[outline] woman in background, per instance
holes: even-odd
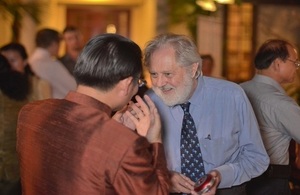
[[[0,194],[3,195],[13,194],[16,195],[21,194],[19,182],[19,169],[17,156],[16,151],[16,128],[18,113],[22,106],[28,102],[28,96],[30,91],[28,78],[23,74],[12,69],[8,61],[4,56],[0,54]]]
[[[0,53],[6,57],[10,64],[12,69],[23,74],[29,79],[29,83],[30,93],[28,97],[29,101],[35,100],[39,100],[49,98],[51,97],[51,89],[49,84],[45,81],[38,78],[31,70],[29,65],[28,64],[27,60],[28,56],[26,51],[23,45],[18,43],[10,43],[6,45],[5,45],[0,48]]]

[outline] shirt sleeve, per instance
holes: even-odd
[[[166,161],[162,144],[158,143],[150,144],[144,139],[143,140],[139,139],[132,148],[130,148],[123,158],[121,164],[114,180],[113,185],[115,189],[118,194],[129,194],[133,195],[150,194],[156,194],[158,195],[169,194],[169,184],[170,186],[168,171],[166,165]]]
[[[239,185],[249,180],[262,174],[267,168],[269,164],[269,157],[266,151],[260,134],[258,124],[254,112],[248,99],[244,93],[237,107],[237,111],[239,116],[238,120],[239,120],[239,132],[239,153],[236,157],[234,161],[225,164],[216,168],[221,174],[222,178],[219,188],[225,188],[234,186]]]
[[[53,63],[52,70],[53,71],[52,74],[48,74],[52,77],[48,79],[50,80],[49,81],[55,90],[52,91],[54,99],[55,98],[62,98],[71,90],[75,90],[76,88],[76,83],[74,78],[73,77],[61,63],[57,60],[56,59]],[[61,97],[57,97],[62,95],[60,94],[65,94]],[[56,90],[56,94],[55,92]]]
[[[289,98],[286,100],[282,100],[280,105],[275,112],[277,116],[275,116],[279,119],[275,120],[279,123],[278,126],[281,127],[279,130],[284,130],[283,134],[287,134],[293,138],[297,143],[300,143],[300,108],[295,101],[294,101]]]

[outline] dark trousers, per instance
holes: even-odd
[[[252,180],[248,183],[246,187],[247,195],[291,195],[291,191],[289,185],[289,181],[288,179],[284,179],[270,178],[271,179],[261,180],[255,180],[257,179]]]
[[[232,188],[218,189],[216,195],[246,195],[246,184],[241,184],[243,185],[236,186],[230,187]],[[181,193],[172,193],[169,195],[184,195]]]
[[[264,173],[260,176],[249,181],[246,186],[246,190],[248,195],[291,195],[291,192],[289,184],[290,168],[290,166],[286,165],[270,165],[266,172]]]
[[[246,190],[246,184],[242,184],[238,186],[234,186],[230,188],[220,189],[218,189],[216,195],[247,195]]]
[[[15,182],[0,182],[0,195],[21,195],[22,193],[20,180],[19,180]]]

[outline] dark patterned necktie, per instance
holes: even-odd
[[[197,133],[194,121],[192,117],[189,112],[189,111],[190,102],[185,103],[180,105],[182,108],[184,112],[182,127],[181,136],[181,148],[180,146],[181,152],[181,173],[188,177],[195,182],[202,176],[205,174],[205,173],[202,156],[200,148],[200,144],[197,135]]]

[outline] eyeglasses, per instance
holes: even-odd
[[[297,70],[300,66],[300,61],[298,60],[295,61],[290,59],[286,59],[294,63],[296,67]]]
[[[147,83],[147,81],[143,79],[139,78],[138,81],[138,86],[141,87],[145,86]]]

